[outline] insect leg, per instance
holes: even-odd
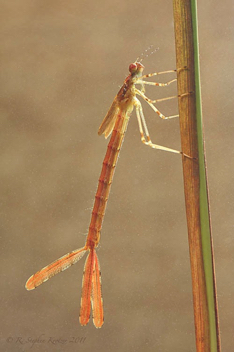
[[[152,103],[156,101],[152,101],[144,95],[144,93],[137,89],[136,88],[136,93],[142,97],[151,107],[159,116],[160,118],[165,119],[169,119],[174,118],[179,116],[178,114],[176,115],[166,116],[161,113]],[[169,97],[168,99],[175,98],[173,97]],[[157,101],[159,101],[158,99]]]
[[[179,68],[177,69],[164,71],[158,72],[147,74],[142,76],[142,78],[146,78],[159,75],[162,74],[177,72],[178,75],[182,70],[186,70],[189,68],[186,66],[182,67],[184,68]]]
[[[136,113],[139,126],[140,133],[141,137],[141,141],[146,145],[150,146],[152,148],[166,151],[179,154],[183,154],[180,151],[169,148],[163,146],[157,145],[153,143],[152,142],[150,138],[148,130],[144,116],[141,104],[137,99],[135,103],[136,109]],[[146,134],[146,139],[145,137]]]
[[[158,72],[147,74],[142,76],[142,78],[146,78],[162,74],[169,73],[177,72],[176,68],[175,70],[171,70]]]
[[[140,80],[137,82],[136,83],[136,84],[140,83],[138,84],[145,84],[157,86],[164,87],[170,85],[172,83],[177,81],[176,77],[175,79],[169,81],[165,83],[147,82],[149,81]]]

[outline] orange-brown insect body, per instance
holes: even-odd
[[[80,324],[85,326],[88,322],[90,317],[91,307],[93,312],[93,322],[96,328],[100,328],[104,323],[103,304],[101,290],[101,282],[100,267],[97,255],[95,250],[99,243],[101,230],[107,202],[109,196],[110,190],[118,157],[127,127],[130,116],[134,107],[136,108],[136,113],[142,142],[147,145],[153,148],[169,151],[175,153],[181,153],[181,152],[165,147],[160,146],[152,143],[148,131],[140,101],[136,98],[136,94],[140,95],[152,108],[161,118],[171,118],[177,115],[166,117],[160,113],[153,104],[158,100],[152,101],[144,95],[144,84],[160,86],[166,86],[177,80],[174,79],[166,83],[157,83],[144,81],[143,78],[151,77],[163,73],[175,72],[175,70],[149,74],[142,77],[142,73],[144,66],[139,62],[135,62],[129,66],[129,74],[125,80],[123,85],[116,96],[111,106],[98,130],[99,135],[104,134],[106,138],[112,133],[103,164],[96,194],[87,239],[84,247],[73,251],[67,254],[48,265],[30,277],[26,283],[26,290],[32,290],[58,273],[65,270],[80,260],[87,251],[89,252],[85,263],[83,276],[80,315]],[[135,84],[141,84],[141,90],[136,88]]]
[[[115,122],[112,134],[103,163],[103,165],[96,194],[95,199],[86,245],[89,248],[97,247],[100,239],[100,233],[107,202],[118,157],[127,127],[130,115],[134,107],[135,90],[134,86],[136,79],[138,79],[142,72],[144,67],[141,63],[135,63],[130,65],[129,69],[130,73],[128,77],[125,80],[123,85],[119,91],[112,105],[115,104],[115,114],[110,108],[103,122],[104,124],[106,120],[111,121],[111,118],[115,117]],[[106,133],[101,130],[102,125],[100,125],[99,134]],[[116,111],[118,112],[116,117]]]

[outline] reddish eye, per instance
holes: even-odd
[[[135,63],[131,63],[133,64],[130,64],[129,68],[129,72],[131,73],[137,70],[137,64]]]

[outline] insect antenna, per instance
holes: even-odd
[[[160,49],[158,47],[153,50],[154,51],[149,52],[152,48],[155,45],[151,45],[146,49],[141,53],[141,54],[136,60],[136,62],[142,62],[143,60],[144,59],[155,53],[155,52]]]

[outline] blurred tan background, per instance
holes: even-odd
[[[91,322],[85,327],[81,327],[78,321],[84,260],[30,293],[25,290],[24,285],[29,276],[59,257],[84,245],[98,179],[107,144],[104,138],[97,135],[98,128],[114,97],[128,72],[128,66],[149,46],[159,47],[158,51],[143,61],[146,73],[175,68],[175,58],[172,1],[57,1],[22,1],[1,1],[1,159],[1,307],[1,351],[148,351],[189,352],[195,351],[192,299],[181,160],[177,155],[150,149],[141,143],[135,113],[132,116],[118,163],[104,221],[98,255],[101,263],[105,317],[105,322],[102,330],[96,330]],[[232,70],[234,55],[233,0],[215,4],[211,1],[199,2],[199,27],[203,107],[212,218],[223,351],[233,351],[234,244],[233,237],[233,176],[234,88]],[[143,103],[144,110],[152,140],[159,144],[180,150],[179,120],[162,121]],[[176,85],[168,88],[147,88],[147,95],[153,99],[176,94]],[[166,115],[177,113],[177,101],[156,105]],[[165,81],[174,75],[159,78]]]

